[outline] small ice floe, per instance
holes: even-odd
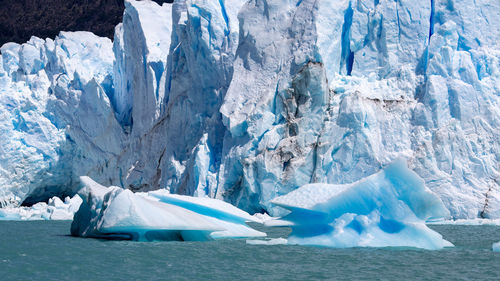
[[[265,213],[256,213],[252,216],[256,219],[263,223],[268,221],[278,219],[277,217],[271,217],[269,214]]]
[[[496,242],[498,243],[494,243],[492,246],[492,250],[496,252],[500,252],[500,242]]]
[[[288,244],[311,245],[343,248],[348,247],[384,247],[393,246],[414,247],[428,249],[439,249],[453,245],[447,241],[438,233],[426,226],[426,221],[449,217],[449,213],[439,198],[426,187],[423,180],[415,173],[408,168],[405,160],[401,159],[394,162],[379,172],[354,183],[343,185],[321,184],[308,184],[283,196],[276,198],[273,203],[291,212],[280,220],[269,220],[264,225],[273,226],[290,226],[293,230],[288,239]]]
[[[30,207],[14,207],[0,208],[0,220],[72,220],[74,215],[79,208],[83,200],[77,195],[72,198],[66,197],[64,202],[58,197],[54,197],[49,199],[48,203],[42,202],[35,204]]]
[[[246,240],[246,244],[253,245],[284,245],[288,243],[287,239],[283,238],[270,238],[272,239],[260,240]]]

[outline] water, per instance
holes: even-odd
[[[208,242],[176,242],[144,243],[125,241],[107,241],[69,237],[70,222],[45,221],[29,222],[0,222],[0,280],[191,280],[314,280],[318,279],[341,280],[500,280],[500,253],[491,252],[492,243],[500,241],[500,226],[471,226],[437,225],[431,226],[457,247],[438,251],[431,251],[401,248],[389,248],[381,249],[371,248],[337,249],[279,245],[271,246],[247,245],[244,240],[228,240]],[[289,229],[265,229],[271,237],[287,237]]]

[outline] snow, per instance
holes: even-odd
[[[305,185],[322,183],[340,186],[351,184],[377,172],[399,157],[408,158],[408,165],[441,200],[453,219],[500,218],[499,160],[500,142],[500,2],[483,0],[473,2],[436,0],[424,2],[344,0],[340,1],[240,0],[180,0],[160,6],[154,2],[128,0],[125,4],[123,23],[117,26],[113,42],[86,32],[63,32],[53,40],[34,37],[24,44],[8,43],[1,47],[0,72],[0,133],[4,136],[0,140],[0,205],[13,207],[75,194],[80,176],[87,175],[104,185],[144,192],[165,189],[171,193],[221,199],[251,214],[265,212],[272,216],[284,215],[286,211],[270,202]],[[323,196],[334,196],[325,188]]]
[[[399,159],[389,165],[381,171],[357,182],[346,185],[336,185],[322,184],[306,185],[286,195],[276,198],[273,203],[290,211],[290,213],[281,219],[285,225],[291,226],[292,232],[288,239],[289,244],[322,246],[342,248],[349,247],[379,247],[398,246],[413,247],[436,250],[453,245],[436,232],[426,226],[425,221],[447,218],[450,214],[439,198],[426,187],[422,179],[408,168],[405,160]],[[278,225],[278,221],[270,221],[270,225]]]
[[[75,196],[72,198],[66,197],[64,202],[58,197],[54,197],[49,199],[48,203],[40,202],[30,207],[9,207],[0,209],[0,220],[68,220],[72,220],[74,215],[79,208],[82,201],[79,196]]]
[[[163,190],[146,193],[136,193],[116,187],[105,187],[95,182],[88,177],[81,177],[81,189],[78,194],[84,201],[80,209],[75,215],[71,228],[72,235],[84,237],[105,238],[111,239],[115,238],[130,239],[140,241],[174,240],[191,241],[202,241],[227,238],[237,238],[260,237],[266,236],[266,234],[253,229],[244,224],[248,221],[257,221],[247,213],[225,202],[208,198],[195,198],[187,196],[172,195]]]

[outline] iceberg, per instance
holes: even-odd
[[[366,178],[354,183],[346,185],[312,184],[303,186],[289,194],[276,198],[271,202],[291,212],[280,220],[267,221],[266,224],[272,226],[286,225],[292,227],[292,232],[288,240],[289,244],[322,246],[342,248],[351,247],[381,247],[396,246],[414,247],[428,249],[439,249],[454,245],[443,239],[441,235],[427,227],[425,222],[448,217],[449,212],[438,197],[425,187],[424,181],[408,168],[405,160],[400,159],[389,165],[384,169]]]
[[[246,222],[261,222],[247,213],[223,201],[207,198],[200,198],[169,194],[165,189],[146,193],[136,193],[116,187],[105,187],[95,182],[88,177],[81,177],[82,188],[78,193],[84,201],[75,216],[71,228],[71,234],[75,236],[111,239],[127,239],[139,241],[204,241],[217,239],[236,238],[265,237],[266,234],[255,230],[247,226]]]
[[[75,196],[72,198],[66,197],[64,201],[57,197],[49,198],[48,203],[40,202],[30,207],[14,207],[0,208],[0,220],[50,220],[73,220],[74,215],[80,207],[82,200],[79,196]]]
[[[246,244],[251,245],[265,245],[269,246],[280,245],[286,245],[288,241],[286,240],[288,239],[280,238],[270,238],[272,239],[264,240],[246,240]]]

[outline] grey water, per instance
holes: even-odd
[[[338,249],[281,245],[268,246],[246,244],[245,240],[224,240],[208,242],[168,242],[148,243],[125,241],[112,241],[78,238],[69,236],[70,222],[64,221],[0,222],[0,280],[273,280],[479,280],[500,280],[500,253],[491,252],[492,243],[500,241],[500,226],[473,226],[435,225],[431,226],[456,246],[438,251],[431,251],[408,248],[368,248]],[[265,229],[252,225],[268,233],[270,237],[286,237],[290,230],[286,228]]]

